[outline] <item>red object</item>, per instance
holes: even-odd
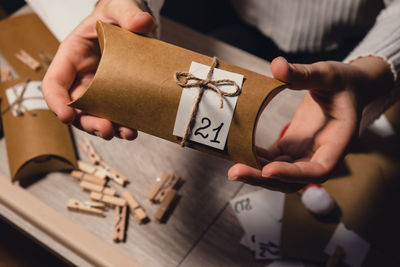
[[[306,190],[311,187],[322,187],[320,185],[316,184],[309,184],[307,185],[302,189]]]
[[[278,139],[278,141],[283,137],[287,130],[290,125],[290,123],[287,124],[287,125],[282,128],[284,129],[282,129]]]

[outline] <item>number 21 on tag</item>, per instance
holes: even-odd
[[[209,140],[209,142],[214,143],[221,143],[218,139],[219,134],[224,124],[222,121],[216,128],[211,128],[213,127],[212,123],[210,119],[206,117],[202,117],[201,122],[202,126],[197,128],[194,132],[194,135],[202,137],[204,139]],[[212,131],[210,134],[210,130]]]

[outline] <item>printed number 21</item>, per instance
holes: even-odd
[[[201,131],[206,129],[210,127],[211,125],[211,121],[209,118],[205,117],[203,117],[201,121],[204,126],[200,127],[195,131],[194,135],[199,135],[203,138],[206,139],[210,136],[209,135],[208,133],[205,134],[202,132]],[[221,142],[217,140],[218,138],[218,136],[224,124],[225,123],[221,123],[219,126],[211,130],[215,132],[215,136],[214,137],[210,142],[216,143],[220,143]]]

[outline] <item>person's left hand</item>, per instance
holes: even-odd
[[[228,172],[229,179],[243,182],[285,192],[296,191],[310,183],[320,183],[326,180],[328,175],[333,169],[344,154],[352,139],[356,135],[359,125],[361,112],[364,106],[377,95],[382,94],[382,90],[391,88],[393,84],[393,76],[387,63],[379,58],[372,56],[358,59],[349,64],[331,61],[327,62],[320,62],[309,65],[297,64],[290,64],[282,57],[276,58],[271,64],[271,69],[275,78],[289,83],[289,88],[297,90],[309,90],[300,105],[283,137],[268,149],[257,148],[259,159],[268,163],[260,170],[241,164],[234,165]]]

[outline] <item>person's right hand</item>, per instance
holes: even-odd
[[[142,34],[146,34],[151,32],[155,26],[155,22],[152,16],[148,13],[141,10],[137,5],[134,0],[100,0],[94,11],[70,33],[60,45],[56,54],[43,80],[42,87],[44,97],[48,105],[61,121],[68,124],[72,123],[77,127],[91,134],[94,134],[105,139],[110,139],[115,136],[131,140],[135,139],[137,135],[137,131],[120,125],[117,125],[105,119],[93,116],[74,108],[69,107],[67,103],[79,97],[89,85],[93,78],[100,59],[100,49],[97,41],[96,24],[97,19],[105,22],[114,24],[133,32]]]
[[[387,95],[394,86],[394,76],[388,63],[380,57],[374,56],[359,57],[348,64],[336,61],[322,61],[311,64],[291,64],[282,57],[275,58],[271,64],[271,70],[275,78],[288,83],[290,88],[294,90],[308,90],[287,129],[279,140],[267,149],[257,148],[257,153],[261,160],[265,162],[265,166],[260,170],[239,163],[233,166],[227,173],[231,180],[241,181],[246,183],[284,192],[294,192],[308,184],[322,183],[328,179],[329,175],[346,153],[351,142],[357,136],[360,125],[361,115],[364,107],[371,103],[381,96]]]

